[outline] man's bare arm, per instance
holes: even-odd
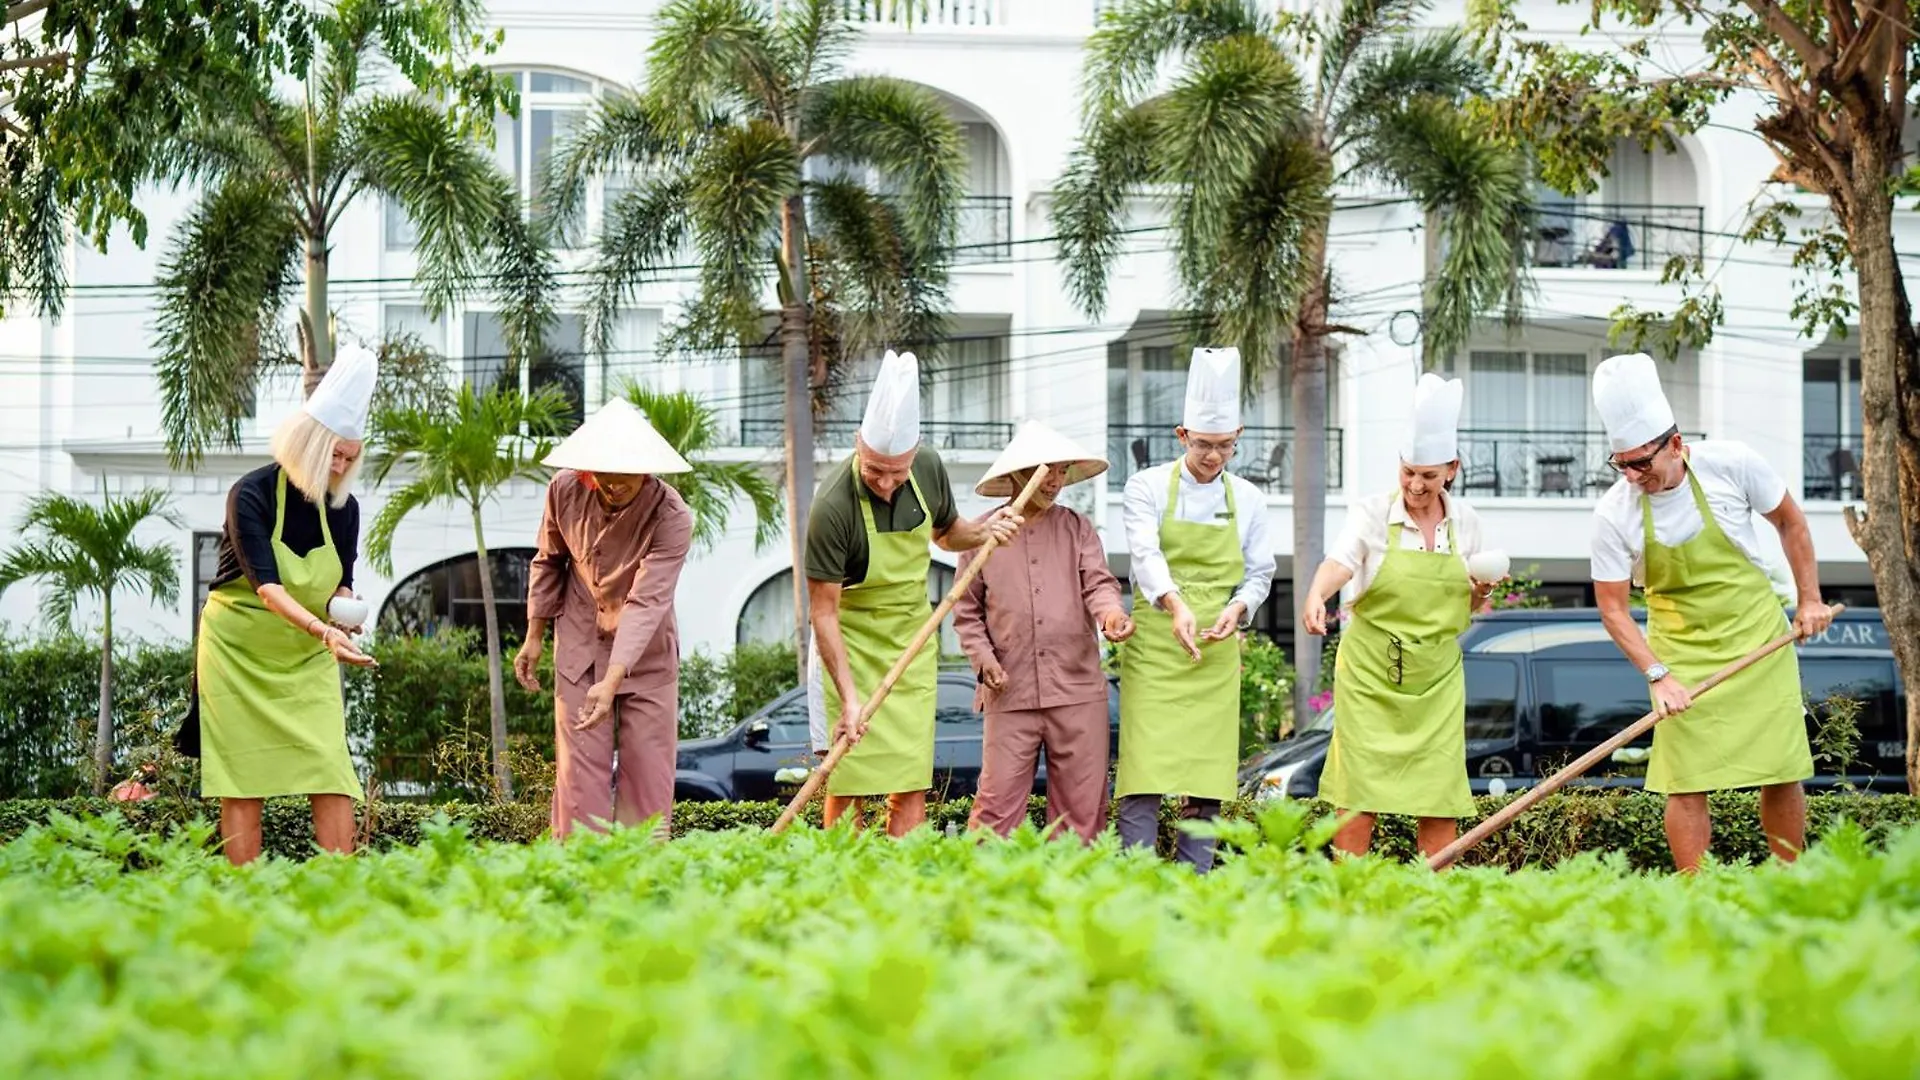
[[[842,584],[809,579],[808,586],[810,620],[814,633],[814,644],[820,658],[824,677],[832,682],[843,704],[859,700],[852,678],[839,618],[839,607]]]
[[[1636,669],[1643,672],[1658,662],[1638,624],[1633,617],[1629,606],[1631,581],[1595,581],[1594,586],[1596,599],[1604,625],[1611,639]]]

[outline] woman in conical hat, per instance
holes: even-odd
[[[1493,580],[1471,581],[1468,562],[1481,553],[1482,533],[1477,514],[1448,492],[1459,468],[1457,430],[1463,383],[1426,372],[1414,388],[1412,435],[1403,447],[1397,488],[1356,502],[1327,560],[1319,567],[1305,601],[1303,621],[1310,633],[1326,633],[1327,601],[1353,582],[1353,618],[1341,638],[1336,664],[1333,738],[1319,794],[1349,815],[1334,839],[1336,849],[1357,856],[1368,849],[1376,813],[1417,816],[1419,849],[1430,855],[1455,839],[1458,819],[1475,811],[1465,765],[1465,672],[1457,638],[1493,587]],[[1502,566],[1489,579],[1505,577]]]
[[[186,730],[197,724],[204,796],[222,800],[220,828],[225,854],[235,865],[252,861],[261,850],[261,813],[265,797],[306,794],[312,807],[316,840],[327,851],[350,852],[355,830],[353,802],[364,795],[347,749],[338,663],[368,666],[374,662],[352,642],[360,618],[336,620],[329,610],[336,598],[352,599],[360,510],[352,493],[378,369],[375,355],[361,347],[341,348],[324,378],[307,401],[281,424],[271,440],[273,462],[243,476],[230,490],[218,564],[197,634],[195,712]]]
[[[537,667],[549,623],[555,631],[556,775],[550,824],[555,837],[565,837],[576,825],[598,830],[609,824],[634,825],[651,819],[664,837],[671,813],[678,716],[678,641],[673,602],[692,536],[692,516],[679,494],[657,477],[691,468],[628,400],[614,397],[549,454],[546,462],[561,469],[550,482],[528,585],[528,627],[514,664],[515,677],[527,690],[538,692]]]
[[[982,567],[953,609],[955,630],[980,682],[975,705],[986,714],[982,770],[969,824],[1008,834],[1024,819],[1040,751],[1047,755],[1047,820],[1090,843],[1105,827],[1109,754],[1108,688],[1101,664],[1099,638],[1123,642],[1134,630],[1093,522],[1055,501],[1063,487],[1104,474],[1109,463],[1042,424],[1030,421],[1017,434],[974,489],[980,496],[1012,499],[1043,465],[1049,470],[1025,509],[1023,530]],[[970,551],[959,558],[962,574],[975,556]]]

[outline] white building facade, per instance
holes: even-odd
[[[1583,602],[1591,504],[1613,477],[1588,391],[1591,369],[1608,354],[1609,313],[1623,303],[1670,309],[1680,291],[1659,281],[1668,256],[1702,254],[1724,292],[1728,323],[1712,344],[1662,369],[1683,431],[1750,442],[1769,458],[1808,508],[1824,580],[1856,603],[1870,598],[1865,560],[1842,524],[1842,500],[1858,496],[1859,412],[1857,346],[1802,338],[1789,316],[1795,284],[1786,252],[1736,242],[1756,197],[1771,197],[1772,156],[1750,132],[1750,117],[1732,110],[1669,156],[1623,145],[1598,192],[1575,200],[1543,191],[1528,321],[1512,331],[1491,324],[1451,365],[1467,381],[1459,493],[1478,507],[1490,538],[1570,603]],[[1101,525],[1116,572],[1126,574],[1118,491],[1136,468],[1171,458],[1185,379],[1166,232],[1139,232],[1113,277],[1109,309],[1092,320],[1068,299],[1051,236],[1051,194],[1078,134],[1081,51],[1100,0],[930,0],[908,28],[875,17],[847,66],[907,79],[934,90],[968,134],[969,186],[952,289],[956,344],[926,395],[925,437],[946,456],[966,513],[988,509],[970,488],[1021,419],[1035,417],[1111,455],[1112,472],[1074,494]],[[72,298],[61,320],[16,316],[0,324],[0,520],[15,521],[28,496],[47,489],[81,494],[167,487],[186,527],[151,526],[178,544],[187,599],[173,610],[120,602],[121,628],[153,639],[191,636],[232,482],[266,460],[266,435],[298,399],[295,374],[264,383],[240,449],[215,449],[191,475],[168,469],[153,362],[154,267],[186,198],[155,193],[147,251],[120,239],[104,254],[76,245],[71,257]],[[1367,332],[1341,342],[1329,397],[1330,534],[1338,529],[1347,498],[1391,486],[1420,354],[1406,332],[1419,305],[1424,244],[1419,210],[1390,191],[1348,192],[1332,228],[1331,257],[1345,303],[1338,320]],[[496,65],[520,79],[521,116],[501,121],[500,162],[526,187],[555,143],[603,91],[640,78],[657,0],[574,0],[558,9],[522,4],[499,3],[491,17],[506,34]],[[557,380],[591,409],[630,378],[702,395],[732,434],[722,455],[779,472],[779,381],[763,360],[733,356],[668,358],[657,343],[694,285],[680,272],[640,290],[605,357],[579,351],[580,318],[568,315],[555,337],[576,350],[530,381]],[[496,319],[480,307],[429,320],[410,280],[415,269],[407,223],[370,196],[353,206],[334,235],[333,298],[343,339],[410,331],[444,353],[460,378],[487,382],[504,364]],[[737,641],[780,637],[791,626],[785,540],[756,551],[747,506],[739,506],[726,539],[689,563],[679,590],[679,619],[686,648],[728,649]],[[471,523],[457,507],[417,511],[398,531],[391,580],[361,561],[355,583],[390,632],[480,623]],[[1291,636],[1290,406],[1278,371],[1252,403],[1235,471],[1265,486],[1282,566],[1262,627]],[[522,597],[542,492],[524,483],[507,490],[484,514],[501,596]],[[822,462],[844,460],[861,404],[854,395],[821,430]],[[17,633],[32,628],[37,598],[25,584],[0,597],[0,618]],[[1545,4],[1527,20],[1546,34],[1572,30],[1582,10]],[[582,244],[595,234],[608,189],[591,192]],[[361,491],[363,530],[384,499],[374,488]],[[1903,246],[1920,250],[1920,226],[1902,218]],[[509,603],[503,616],[517,626],[525,611]]]

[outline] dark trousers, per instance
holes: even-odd
[[[1157,841],[1159,824],[1158,818],[1163,796],[1158,794],[1136,794],[1120,798],[1117,816],[1118,832],[1123,845],[1129,847],[1154,847]],[[1176,860],[1193,866],[1197,873],[1206,873],[1213,867],[1215,839],[1192,836],[1181,831],[1176,839]],[[1221,805],[1219,800],[1188,798],[1183,801],[1179,816],[1183,820],[1211,820],[1218,815]]]

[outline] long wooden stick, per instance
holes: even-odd
[[[1436,871],[1444,869],[1466,852],[1505,826],[1535,804],[1653,728],[1662,718],[1657,711],[1650,711],[1633,724],[1597,746],[1493,814],[1430,858],[1429,867]],[[1690,690],[1690,696],[1696,699],[1723,682],[1797,639],[1797,633],[1789,631],[1718,671]],[[1831,610],[1836,617],[1845,609],[1845,605],[1837,605]]]
[[[998,538],[990,537],[915,635],[872,694],[863,703],[857,718],[857,724],[867,724],[896,684],[998,546]],[[829,754],[820,766],[812,772],[772,827],[774,834],[784,831],[812,798],[853,745],[844,734],[837,738]],[[1042,465],[1011,504],[1013,513],[1020,513],[1048,474],[1050,466]]]

